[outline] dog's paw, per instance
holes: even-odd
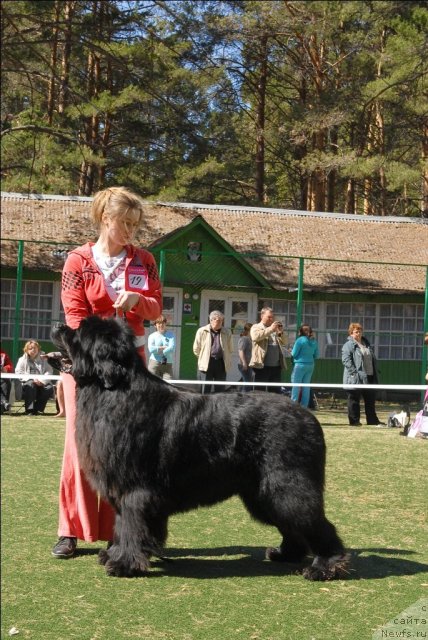
[[[267,547],[265,554],[265,559],[275,562],[283,562],[296,564],[302,562],[306,554],[300,555],[292,554],[286,550],[282,550],[281,547]]]
[[[99,551],[98,556],[98,560],[99,564],[104,565],[105,565],[109,558],[108,550],[107,549],[103,549]]]
[[[268,560],[275,562],[284,562],[285,560],[284,555],[281,550],[280,547],[268,547],[266,550],[265,554],[265,558]]]
[[[341,555],[333,556],[330,558],[322,558],[318,556],[314,559],[313,564],[303,570],[303,577],[309,580],[316,581],[328,581],[336,579],[344,579],[349,575],[350,555],[348,554],[343,554]]]
[[[333,576],[329,574],[321,569],[311,566],[304,569],[302,573],[303,577],[308,580],[315,581],[325,581],[333,579]]]
[[[146,575],[150,567],[150,562],[146,558],[142,558],[139,561],[135,561],[131,563],[126,563],[120,560],[116,560],[108,559],[105,565],[107,575],[118,577],[136,577]]]

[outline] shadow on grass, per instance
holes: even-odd
[[[352,568],[355,572],[355,579],[380,579],[392,576],[397,576],[414,575],[428,571],[428,564],[422,563],[399,556],[414,555],[417,553],[409,550],[386,548],[362,548],[360,549],[352,549]]]
[[[168,576],[198,579],[210,579],[244,577],[257,577],[293,575],[301,574],[304,567],[311,564],[312,559],[308,557],[304,563],[297,564],[285,563],[276,563],[265,561],[265,547],[230,546],[224,547],[195,549],[171,548],[166,549],[166,560],[153,559],[152,563],[153,571],[147,575],[152,578]],[[416,555],[415,551],[390,548],[356,548],[348,550],[352,553],[349,580],[372,579],[382,579],[394,576],[414,575],[428,571],[428,565],[399,556]],[[75,556],[96,555],[100,549],[78,549]]]

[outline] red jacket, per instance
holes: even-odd
[[[2,350],[0,350],[1,368],[2,372],[7,373],[13,373],[14,369],[13,364],[10,358],[6,352]]]
[[[113,307],[113,302],[106,289],[103,276],[94,259],[91,248],[94,243],[90,242],[71,251],[66,260],[62,275],[62,289],[61,298],[65,313],[67,324],[73,328],[77,328],[83,318],[93,315],[104,317],[115,315],[116,311]],[[156,263],[152,254],[143,249],[137,248],[132,245],[126,245],[127,254],[125,270],[125,290],[140,293],[140,301],[131,311],[126,313],[126,318],[137,338],[144,335],[144,320],[154,320],[162,313],[162,293]],[[137,345],[141,347],[141,341],[137,341]]]

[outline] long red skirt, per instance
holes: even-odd
[[[71,374],[61,374],[64,387],[64,393],[66,412],[66,429],[63,461],[60,482],[59,505],[59,522],[58,535],[77,538],[85,541],[92,542],[99,540],[112,541],[115,516],[114,511],[110,505],[99,497],[90,486],[79,464],[75,436],[76,404],[75,382]]]

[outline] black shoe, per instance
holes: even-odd
[[[77,544],[77,539],[74,537],[66,537],[62,536],[64,537],[60,537],[58,541],[53,548],[51,554],[53,557],[63,559],[69,558],[73,556],[75,552]]]
[[[360,422],[356,422],[358,423],[350,423],[350,426],[356,426],[354,427],[362,426],[362,423]]]

